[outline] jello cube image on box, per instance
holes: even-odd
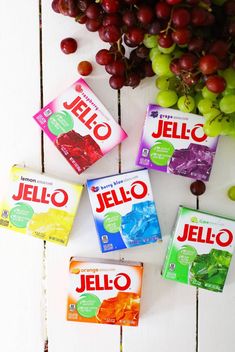
[[[180,206],[170,242],[168,248],[162,273],[164,278],[206,289],[217,292],[222,292],[229,268],[234,249],[235,219],[231,219],[201,211]]]
[[[137,326],[139,321],[141,290],[142,284],[143,264],[136,262],[125,262],[109,260],[102,260],[87,258],[78,258],[74,257],[70,259],[69,274],[69,290],[67,304],[67,319],[68,321],[118,325]]]
[[[149,176],[147,168],[140,170],[94,179],[87,181],[87,187],[99,240],[102,253],[106,252],[143,245],[155,242],[161,239],[161,234],[155,204],[153,198]]]
[[[35,115],[33,117],[39,125],[70,164],[75,169],[78,174],[80,174],[102,157],[128,136],[123,130],[115,121],[84,80],[80,78],[59,96],[48,104]]]
[[[29,169],[15,165],[11,168],[10,177],[9,188],[5,197],[0,204],[0,227],[15,231],[23,234],[27,234],[41,239],[63,245],[67,245],[70,233],[77,210],[83,188],[82,185],[67,182],[35,172]]]
[[[142,136],[136,161],[137,165],[172,174],[184,176],[204,181],[208,181],[210,176],[218,141],[218,137],[209,137],[203,132],[204,117],[199,115],[188,113],[184,113],[178,110],[167,108],[163,108],[157,105],[150,104],[147,109],[146,117],[143,129]]]

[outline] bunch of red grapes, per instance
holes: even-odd
[[[85,25],[88,30],[92,32],[98,31],[99,36],[103,42],[110,43],[110,48],[100,50],[96,55],[96,59],[97,63],[104,66],[106,71],[111,75],[109,82],[111,87],[115,89],[119,89],[125,86],[137,87],[143,78],[153,76],[154,74],[149,56],[149,49],[145,47],[143,43],[145,34],[150,34],[155,35],[160,33],[161,27],[159,22],[156,17],[155,9],[156,1],[148,0],[144,1],[136,0],[102,0],[98,1],[92,0],[53,0],[52,5],[53,10],[64,15],[74,17],[77,22]]]
[[[54,11],[74,18],[79,23],[85,25],[88,30],[93,32],[97,31],[102,41],[110,44],[109,48],[100,50],[96,55],[97,63],[104,66],[106,71],[111,75],[109,81],[111,88],[120,89],[125,86],[137,87],[143,78],[157,75],[156,85],[159,90],[156,99],[156,103],[164,107],[178,108],[182,111],[199,113],[205,116],[206,120],[204,127],[205,132],[210,136],[215,136],[219,134],[231,134],[235,136],[235,0],[134,0],[53,0],[52,7]]]

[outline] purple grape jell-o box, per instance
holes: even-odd
[[[168,108],[163,108],[157,105],[150,104],[148,107],[136,164],[140,166],[149,168],[164,172],[170,173],[204,181],[208,181],[210,174],[215,154],[218,141],[218,137],[209,137],[203,132],[204,117],[194,114],[188,113],[184,113],[180,111]]]

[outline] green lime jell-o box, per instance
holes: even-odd
[[[170,242],[168,246],[167,252],[163,268],[162,275],[164,278],[210,290],[217,292],[222,292],[225,282],[230,264],[234,247],[235,220],[180,206]]]

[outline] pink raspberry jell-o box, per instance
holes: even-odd
[[[60,95],[48,104],[35,115],[33,117],[74,169],[80,174],[102,157],[128,136],[121,127],[115,121],[84,80],[80,78]]]

